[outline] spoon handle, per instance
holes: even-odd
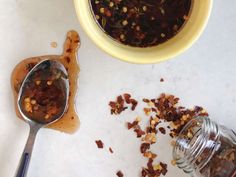
[[[39,129],[39,128],[34,126],[30,126],[30,131],[28,139],[21,157],[20,161],[15,177],[26,177],[27,175],[27,173],[30,161],[33,148],[36,136]]]

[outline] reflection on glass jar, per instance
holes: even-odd
[[[176,161],[177,166],[182,169],[187,173],[193,176],[202,177],[236,177],[236,135],[234,131],[227,128],[221,125],[217,124],[206,117],[199,117],[190,121],[183,129],[180,133],[173,151],[173,156]]]

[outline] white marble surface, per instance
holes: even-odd
[[[73,135],[69,135],[46,129],[41,130],[37,138],[28,177],[110,177],[115,176],[115,171],[121,169],[127,177],[137,177],[140,168],[145,162],[139,153],[139,141],[135,138],[133,133],[125,129],[124,124],[127,120],[132,120],[136,114],[140,114],[142,111],[128,112],[118,119],[110,116],[107,103],[117,95],[124,92],[130,92],[137,98],[158,96],[162,92],[172,93],[180,97],[184,106],[202,105],[209,111],[212,118],[236,130],[236,111],[235,107],[236,101],[236,26],[235,22],[236,14],[236,0],[223,1],[215,0],[212,14],[208,25],[203,35],[187,52],[180,56],[167,62],[153,65],[136,65],[122,62],[107,55],[92,43],[81,28],[77,20],[72,0],[0,0],[0,136],[0,177],[13,177],[28,134],[29,128],[25,123],[16,118],[13,105],[13,99],[10,88],[10,75],[13,68],[23,58],[45,54],[60,54],[66,31],[73,29],[78,30],[81,36],[82,44],[79,54],[79,60],[81,68],[78,96],[76,104],[82,124],[78,132]],[[158,145],[154,146],[159,155],[159,160],[170,161],[170,148],[166,148],[167,138],[160,136]],[[176,168],[170,167],[167,177],[184,176],[182,172]],[[107,147],[102,150],[98,150],[94,142],[95,139],[102,139]],[[50,47],[50,41],[57,41],[59,46],[55,49]],[[115,153],[111,155],[108,151],[109,146],[113,147]],[[166,80],[163,84],[159,82],[161,76]]]

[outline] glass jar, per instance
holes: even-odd
[[[227,128],[212,121],[206,117],[197,117],[199,118],[192,119],[183,129],[180,133],[176,141],[173,152],[173,156],[176,161],[177,166],[192,176],[201,177],[236,177],[236,135],[234,131]]]

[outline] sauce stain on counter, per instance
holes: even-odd
[[[39,62],[43,60],[50,59],[60,61],[65,67],[68,73],[70,89],[69,96],[68,104],[68,108],[62,118],[46,127],[52,129],[71,134],[76,132],[78,130],[80,123],[79,118],[76,112],[75,107],[75,98],[76,98],[78,74],[80,70],[79,66],[77,62],[77,52],[80,45],[80,38],[77,32],[72,30],[68,32],[65,40],[63,54],[61,55],[51,55],[35,57],[25,59],[18,64],[17,64],[12,73],[11,78],[11,83],[12,89],[14,96],[15,108],[17,116],[22,119],[22,117],[18,109],[17,105],[17,101],[18,95],[21,85],[23,81],[26,76],[35,65]]]

